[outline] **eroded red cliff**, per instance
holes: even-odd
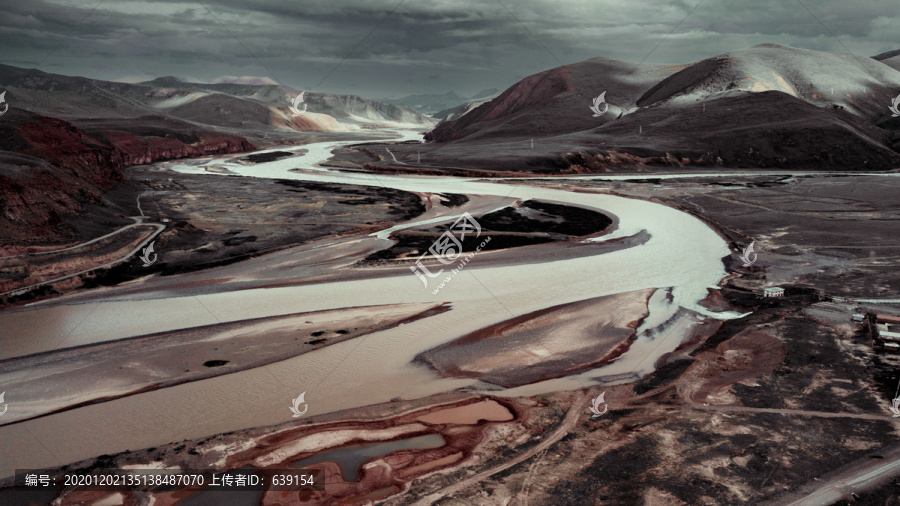
[[[243,137],[212,132],[192,130],[140,129],[140,117],[127,127],[136,131],[93,129],[89,132],[63,120],[19,110],[12,110],[0,120],[0,246],[14,244],[36,244],[73,240],[72,232],[60,226],[66,215],[82,212],[86,204],[102,202],[104,192],[124,179],[124,167],[163,160],[252,151],[257,149]]]

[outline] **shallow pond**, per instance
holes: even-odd
[[[439,434],[430,434],[401,440],[340,448],[312,456],[292,463],[292,467],[302,468],[316,463],[328,461],[336,462],[341,468],[345,480],[349,482],[356,481],[358,477],[358,471],[361,466],[370,459],[386,455],[399,450],[420,449],[429,449],[438,448],[446,444],[446,440]]]

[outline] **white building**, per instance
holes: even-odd
[[[877,325],[879,336],[882,340],[900,341],[900,325],[896,324],[888,323],[878,323]]]
[[[784,288],[778,287],[769,287],[764,289],[763,293],[764,297],[768,298],[775,297],[783,297],[785,293]]]

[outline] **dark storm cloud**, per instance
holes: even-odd
[[[315,0],[299,2],[273,2],[269,0],[204,0],[204,5],[196,2],[117,0],[38,0],[7,5],[0,26],[0,43],[5,49],[3,63],[29,67],[37,65],[48,71],[108,79],[177,75],[209,80],[224,75],[262,75],[299,88],[356,93],[376,97],[454,90],[469,94],[486,87],[506,87],[522,76],[595,56],[662,63],[684,63],[767,41],[812,49],[870,55],[900,47],[895,35],[900,24],[900,2],[825,0],[802,0],[812,15],[797,0],[705,0],[687,19],[697,0],[517,0],[435,0],[430,2],[386,0]]]

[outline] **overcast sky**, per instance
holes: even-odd
[[[526,76],[551,68],[597,56],[655,63],[685,63],[767,41],[816,50],[872,55],[900,48],[900,0],[716,0],[704,0],[691,14],[698,0],[363,0],[204,0],[200,2],[129,0],[29,0],[5,4],[0,15],[0,63],[57,73],[111,80],[139,81],[169,74],[207,82],[223,75],[265,76],[283,84],[306,90],[357,94],[373,98],[453,91],[466,95],[491,87],[503,89]]]

